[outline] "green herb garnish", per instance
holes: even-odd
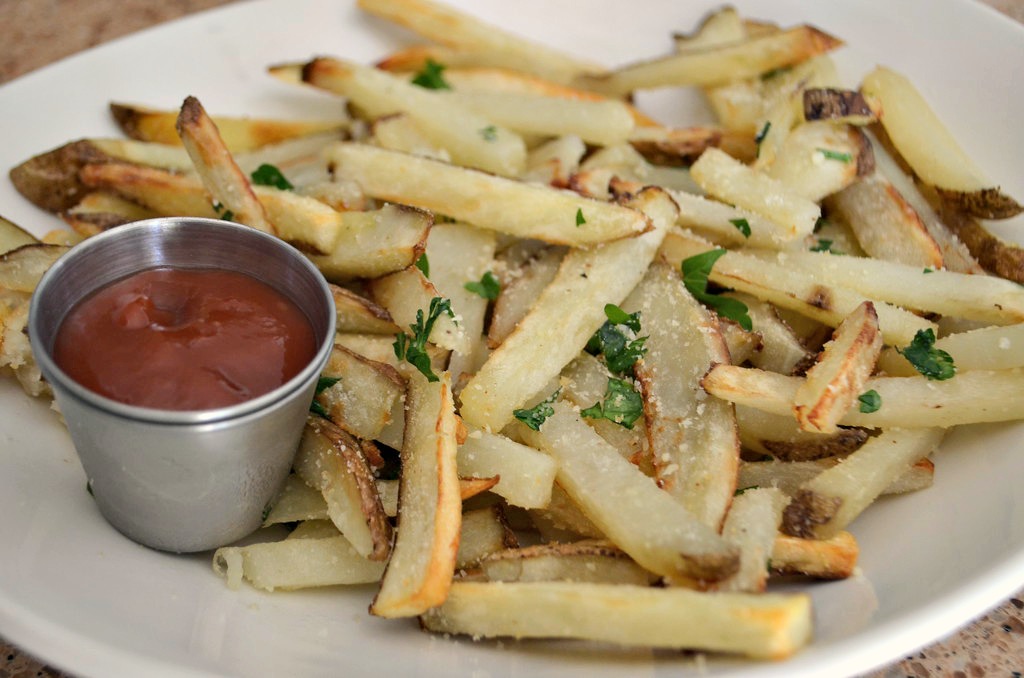
[[[404,333],[399,333],[393,345],[394,351],[399,360],[405,360],[415,367],[432,383],[440,380],[433,372],[430,357],[426,350],[426,344],[435,323],[442,313],[446,313],[454,319],[450,300],[435,296],[431,301],[426,319],[422,309],[417,310],[415,323],[409,326],[412,331],[412,337]]]
[[[416,261],[414,265],[420,270],[424,277],[429,278],[430,268],[429,261],[426,253],[422,253]]]
[[[769,132],[771,127],[771,121],[766,121],[761,129],[755,137],[755,142],[757,146],[757,155],[759,156],[760,152],[760,148],[762,143],[766,137]]]
[[[434,59],[428,58],[421,71],[418,72],[412,80],[412,83],[421,87],[434,90],[447,89],[451,89],[450,85],[443,79],[443,72],[446,68],[446,66],[433,60]]]
[[[845,163],[849,163],[853,160],[853,156],[849,153],[841,152],[818,147],[816,150],[822,154],[827,159],[833,160]]]
[[[575,222],[577,227],[578,227],[586,223],[583,213],[581,208],[578,208],[575,218]]]
[[[591,407],[581,411],[581,416],[597,419],[604,418],[628,429],[632,429],[635,422],[643,413],[643,401],[641,396],[629,381],[613,378],[609,378],[604,399]]]
[[[834,241],[830,239],[818,239],[816,244],[810,248],[810,251],[817,252],[836,254],[832,249],[833,243]]]
[[[882,402],[881,396],[873,389],[865,392],[858,397],[859,405],[859,411],[866,414],[873,413],[880,409]]]
[[[497,140],[497,130],[496,126],[492,125],[488,125],[480,130],[480,133],[483,139],[488,142],[492,142]]]
[[[925,274],[929,274],[934,272],[934,270],[930,268],[927,267],[923,269],[923,273]]]
[[[553,415],[554,411],[552,405],[560,393],[560,389],[558,389],[546,399],[529,409],[518,409],[513,412],[515,418],[534,431],[538,431],[547,418]]]
[[[321,375],[318,379],[315,391],[314,398],[311,403],[309,408],[310,412],[323,418],[329,419],[329,412],[316,400],[316,396],[335,385],[342,380],[340,377],[330,377]]]
[[[274,187],[283,190],[294,190],[294,187],[277,167],[271,164],[264,163],[251,173],[252,182],[257,185]]]
[[[751,229],[748,220],[744,218],[738,218],[736,219],[729,219],[730,223],[732,224],[748,239],[751,235]]]
[[[479,282],[468,282],[464,284],[464,288],[468,291],[478,295],[483,298],[492,301],[498,298],[501,288],[500,281],[490,270],[484,273]]]
[[[608,367],[613,373],[632,374],[633,365],[647,352],[644,346],[647,336],[630,340],[620,326],[630,329],[635,333],[640,331],[640,313],[627,314],[615,304],[607,304],[604,309],[605,314],[608,319],[595,333],[587,343],[586,350],[593,355],[603,354]]]
[[[226,221],[233,221],[235,216],[233,211],[227,209],[223,204],[218,201],[214,201],[212,206],[219,219]]]
[[[686,288],[697,300],[716,311],[720,316],[730,319],[736,322],[747,331],[752,331],[752,321],[749,315],[747,306],[738,300],[707,292],[708,278],[716,261],[728,251],[724,249],[714,249],[683,260],[681,264],[681,270],[684,284]]]
[[[946,380],[951,378],[956,374],[956,369],[953,359],[948,352],[934,347],[936,339],[934,332],[931,328],[919,330],[908,347],[896,349],[916,370],[927,378],[933,380]]]
[[[750,486],[738,489],[734,493],[734,497],[739,496],[743,494],[748,490],[759,489],[759,486],[755,485],[754,486]]]

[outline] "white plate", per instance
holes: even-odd
[[[137,675],[156,676],[315,676],[367,674],[517,676],[693,675],[702,671],[696,660],[682,655],[554,643],[477,643],[421,635],[414,622],[388,622],[367,616],[371,588],[276,594],[228,591],[211,570],[208,557],[177,557],[146,550],[122,538],[103,522],[85,490],[85,478],[66,435],[47,408],[4,379],[0,391],[0,634],[52,663],[85,676]],[[757,664],[715,659],[707,664],[707,675],[810,676],[853,674],[884,664],[953,629],[1024,585],[1024,458],[1017,449],[1024,426],[1010,425],[957,430],[938,455],[935,488],[907,497],[883,499],[853,525],[862,547],[861,576],[843,582],[807,584],[816,608],[816,641],[784,664]],[[333,99],[280,84],[264,75],[265,65],[328,53],[369,61],[410,38],[406,33],[359,14],[349,3],[336,0],[267,0],[236,5],[163,26],[72,58],[0,88],[0,164],[5,168],[76,137],[117,134],[105,110],[110,99],[173,108],[191,93],[216,113],[312,116],[327,114],[338,105]],[[1024,93],[1014,80],[1024,59],[1024,30],[978,4],[948,0],[880,0],[808,3],[794,0],[736,0],[745,15],[790,23],[810,21],[848,41],[836,58],[850,86],[876,62],[891,65],[915,80],[975,159],[1013,195],[1024,196]],[[460,0],[471,11],[536,39],[613,64],[666,51],[671,29],[688,30],[717,0],[684,3],[677,0],[575,2]],[[4,180],[0,185],[0,213],[40,234],[59,222],[29,205]],[[642,99],[667,121],[707,119],[690,98],[664,93]]]

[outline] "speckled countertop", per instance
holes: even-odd
[[[188,14],[225,4],[232,0],[0,0],[0,23],[4,28],[4,47],[0,53],[0,84],[62,58],[120,36]],[[1024,675],[1024,593],[1024,589],[1001,605],[944,640],[871,674],[869,678],[935,677],[966,678],[998,677],[1019,678]],[[69,675],[38,662],[0,637],[0,678],[60,677]],[[982,0],[1017,20],[1024,23],[1024,0]]]

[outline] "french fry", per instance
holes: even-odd
[[[295,474],[290,474],[281,489],[273,501],[272,505],[263,522],[264,527],[277,524],[315,520],[329,520],[328,507],[322,493],[308,484]]]
[[[835,466],[822,472],[801,486],[783,513],[782,531],[793,536],[820,539],[831,538],[853,521],[893,480],[920,459],[931,453],[940,443],[945,431],[938,428],[907,429],[892,429],[885,431]]]
[[[727,245],[747,245],[771,249],[787,249],[794,246],[799,240],[797,234],[781,226],[774,221],[754,212],[683,191],[669,191],[680,209],[678,222],[679,226],[709,234],[718,242],[722,242]],[[751,235],[746,236],[737,224],[746,225]]]
[[[849,577],[854,573],[859,554],[859,547],[853,535],[845,531],[841,531],[829,539],[806,539],[780,534],[776,538],[770,560],[773,572],[784,574],[799,574],[824,579],[841,579]]]
[[[578,171],[580,162],[587,149],[581,138],[575,135],[563,135],[529,151],[525,169],[521,177],[524,182],[534,182],[546,184],[556,187],[567,187],[571,176]]]
[[[458,551],[456,555],[456,567],[462,570],[477,566],[480,561],[495,553],[518,546],[518,540],[508,524],[500,505],[494,505],[486,508],[465,511],[462,516]]]
[[[790,496],[795,495],[803,484],[827,469],[832,468],[848,455],[821,458],[808,461],[776,461],[740,462],[737,485],[741,489],[755,487],[769,487],[776,488]],[[926,458],[922,458],[901,474],[897,476],[882,490],[881,495],[900,494],[918,491],[932,486],[934,479],[934,463]]]
[[[861,446],[868,438],[868,432],[859,428],[841,428],[834,433],[829,434],[803,430],[792,415],[779,415],[739,405],[736,409],[737,424],[741,443],[744,449],[767,455],[790,462],[813,460],[836,455],[847,455]],[[751,484],[744,484],[738,477],[737,486],[741,488]]]
[[[498,431],[512,419],[514,411],[534,395],[583,349],[588,340],[604,321],[604,304],[620,302],[642,277],[669,227],[676,219],[676,207],[665,193],[656,189],[648,189],[637,196],[630,204],[650,216],[654,230],[641,236],[617,241],[592,250],[572,250],[563,260],[556,278],[544,291],[531,310],[468,383],[461,393],[462,415],[469,424]],[[567,318],[563,311],[567,303],[575,307],[576,312]]]
[[[390,552],[392,531],[377,493],[370,468],[358,442],[344,431],[323,418],[311,416],[308,421],[293,464],[295,471],[307,484],[321,491],[327,504],[330,519],[360,555],[376,561],[386,560]]]
[[[212,121],[216,125],[225,144],[232,153],[241,153],[295,138],[323,132],[339,133],[348,128],[348,119],[314,121],[302,120],[258,119],[247,117],[211,116]],[[124,133],[133,139],[175,146],[181,146],[181,140],[176,131],[177,112],[160,110],[148,107],[116,102],[110,102],[111,115]]]
[[[877,411],[869,413],[852,410],[838,422],[843,425],[883,428],[905,427],[909,428],[950,427],[960,424],[1014,420],[1024,416],[1024,405],[1019,400],[1024,390],[1024,367],[1000,370],[980,370],[966,371],[947,381],[932,381],[922,376],[906,377],[875,377],[865,382],[865,389],[878,392],[882,405]],[[718,364],[703,379],[703,388],[715,396],[782,416],[790,413],[792,400],[802,380],[759,370]]]
[[[744,162],[752,161],[756,156],[757,148],[752,136],[726,129],[711,127],[696,127],[674,128],[658,126],[640,126],[635,128],[629,137],[629,143],[649,161],[658,165],[681,166],[690,166],[708,147],[718,147],[733,157]]]
[[[710,86],[758,76],[766,72],[794,64],[842,45],[840,40],[812,27],[804,25],[774,34],[696,51],[687,51],[656,59],[625,66],[605,74],[583,76],[576,79],[573,85],[612,96],[622,97],[635,90],[684,85]]]
[[[876,173],[862,178],[829,198],[827,205],[842,216],[854,232],[860,245],[872,257],[918,267],[943,268],[942,251],[916,212],[886,179]]]
[[[529,509],[546,507],[550,503],[552,488],[557,470],[557,465],[551,457],[502,436],[481,431],[471,431],[458,450],[457,463],[460,475],[467,477],[495,477],[500,478],[491,491],[507,500],[509,504]]]
[[[39,241],[36,237],[13,222],[1,216],[0,217],[0,254],[5,254],[24,245],[39,243]]]
[[[371,118],[402,112],[409,117],[428,140],[445,149],[456,163],[505,176],[517,176],[525,166],[526,150],[521,137],[441,93],[420,87],[380,70],[350,62],[327,58],[319,58],[303,66],[303,79],[306,83],[344,96]]]
[[[773,306],[747,294],[732,292],[727,295],[737,299],[747,306],[747,310],[755,330],[761,337],[761,346],[750,358],[750,363],[759,368],[784,374],[793,374],[809,364],[813,357],[790,327],[779,315]],[[734,360],[732,364],[741,364]]]
[[[854,290],[871,299],[884,301],[905,308],[1003,325],[1024,322],[1024,289],[1019,285],[996,277],[973,275],[930,269],[878,259],[835,256],[825,252],[788,252],[780,254],[769,252],[750,252],[749,255],[801,272],[813,272],[822,284]]]
[[[1023,207],[999,189],[970,158],[914,85],[903,75],[883,66],[878,66],[862,80],[861,91],[881,122],[892,142],[923,182],[932,186],[946,199],[954,203],[961,209],[979,218],[998,219],[1011,217],[1024,211]]]
[[[429,213],[402,205],[387,204],[377,210],[362,212],[350,212],[338,213],[348,230],[329,254],[308,254],[309,259],[316,265],[328,280],[339,282],[360,278],[375,277],[402,270],[414,264],[422,254],[433,220]]]
[[[825,197],[842,190],[863,176],[874,171],[874,159],[872,149],[866,137],[855,127],[827,122],[808,122],[797,126],[787,135],[767,170],[768,175],[780,181],[799,195],[814,202],[819,202]]]
[[[85,194],[77,204],[60,214],[61,219],[77,233],[85,237],[97,234],[110,228],[134,221],[156,217],[157,213],[106,191],[96,191]]]
[[[238,221],[258,230],[277,235],[277,230],[263,206],[254,193],[248,179],[235,162],[214,123],[196,98],[189,96],[184,101],[176,125],[182,143],[191,158],[206,189],[225,210],[231,212]]]
[[[336,326],[339,332],[365,333],[374,334],[393,335],[401,330],[386,310],[368,299],[345,288],[333,284],[329,284],[337,313]]]
[[[787,239],[803,237],[810,234],[821,213],[818,205],[797,194],[776,179],[755,171],[732,158],[719,149],[708,148],[691,168],[691,175],[698,184],[713,197],[759,214],[779,225]]]
[[[643,397],[649,447],[659,485],[674,497],[699,521],[715,530],[720,528],[735,491],[735,475],[739,457],[739,442],[732,407],[724,401],[709,398],[698,383],[713,363],[729,363],[728,349],[718,328],[717,316],[710,313],[687,292],[678,273],[668,266],[655,264],[622,306],[627,313],[640,311],[641,331],[648,337],[644,345],[647,353],[633,366]]]
[[[738,545],[740,549],[740,568],[733,576],[716,584],[715,590],[758,592],[764,591],[768,577],[770,560],[783,510],[788,499],[778,490],[766,487],[747,489],[739,492],[733,501],[723,525],[722,534],[726,539]]]
[[[877,120],[875,113],[871,109],[860,92],[852,90],[845,90],[823,87],[803,89],[803,116],[806,121],[819,121],[826,120],[861,126],[871,124]]]
[[[609,145],[625,142],[634,130],[635,122],[629,107],[620,101],[603,99],[591,100],[506,92],[473,92],[456,90],[443,96],[501,126],[522,134],[532,134],[548,137],[574,133],[587,143],[598,145]]]
[[[959,372],[978,369],[985,370],[1001,370],[1024,366],[1024,323],[1007,326],[995,326],[947,335],[936,340],[935,348],[943,350],[951,355]],[[885,349],[879,359],[879,368],[890,376],[913,376],[918,373],[909,362],[893,349]]]
[[[646,569],[666,577],[701,580],[718,580],[733,574],[738,568],[738,552],[711,528],[702,523],[592,431],[567,403],[554,403],[554,412],[537,431],[524,431],[527,441],[553,456],[558,462],[558,482],[586,514],[609,539]],[[641,515],[659,515],[659,521],[644,520]]]
[[[89,187],[112,191],[162,215],[216,218],[225,216],[225,212],[216,210],[202,184],[193,176],[176,174],[157,168],[120,163],[105,163],[85,165],[80,172],[82,182]],[[304,251],[326,253],[331,252],[344,233],[352,228],[344,222],[355,218],[339,212],[312,198],[270,187],[256,186],[251,189],[275,225],[279,236]]]
[[[229,588],[238,589],[243,579],[256,588],[268,591],[298,589],[312,587],[373,583],[380,580],[384,567],[382,562],[369,560],[360,555],[335,528],[333,536],[308,537],[294,536],[283,541],[224,547],[216,550],[213,559],[214,571],[225,578]]]
[[[431,304],[431,300],[442,296],[436,287],[422,273],[415,265],[402,270],[370,281],[368,286],[375,301],[387,309],[390,314],[401,327],[407,327],[415,323],[418,317],[423,316]],[[455,316],[442,313],[437,319],[428,338],[433,343],[443,349],[467,352],[470,345],[470,339],[463,327],[456,322]],[[459,313],[458,309],[452,308],[453,314]]]
[[[645,232],[651,225],[642,214],[626,207],[589,200],[568,192],[526,184],[439,162],[352,143],[342,143],[329,148],[327,152],[337,174],[355,179],[367,193],[381,199],[401,203],[447,215],[459,221],[520,237],[532,237],[556,244],[590,245]],[[577,226],[577,214],[584,222]]]
[[[736,251],[731,251],[718,259],[709,277],[712,282],[747,293],[784,309],[790,309],[819,322],[835,327],[859,305],[870,298],[849,288],[821,283],[818,273],[811,274],[783,263]],[[878,301],[875,305],[884,341],[891,345],[908,345],[919,330],[934,328],[933,324],[891,304]],[[680,231],[672,231],[666,237],[659,254],[660,258],[677,267],[683,259],[708,251],[712,247]]]
[[[651,584],[656,577],[637,565],[622,551],[609,542],[601,540],[585,540],[568,544],[550,543],[516,549],[510,549],[493,553],[482,559],[480,566],[489,581],[515,582],[563,581],[620,584],[643,586]]]
[[[0,288],[13,291],[29,293],[33,292],[39,281],[45,273],[69,248],[64,246],[39,243],[30,243],[8,250],[0,256]]]
[[[525,264],[520,270],[508,271],[495,304],[487,336],[489,348],[496,348],[510,335],[518,324],[529,311],[531,306],[545,288],[555,279],[565,252],[560,248],[550,248]]]
[[[456,467],[456,415],[447,372],[436,382],[428,382],[416,372],[410,378],[403,446],[397,536],[380,588],[370,608],[371,614],[384,617],[416,616],[446,600],[454,571],[461,521],[461,504]]]
[[[358,4],[361,9],[404,26],[429,39],[453,48],[491,55],[492,63],[498,62],[511,68],[537,74],[555,81],[565,83],[579,73],[600,70],[599,66],[518,36],[448,6],[426,0],[360,0]]]
[[[335,345],[327,364],[322,371],[322,376],[339,380],[316,394],[315,399],[333,422],[356,437],[367,440],[375,439],[390,420],[393,407],[405,394],[406,382],[399,372],[390,365],[368,359],[340,345]]]
[[[663,589],[614,584],[539,582],[534,583],[456,582],[444,604],[427,612],[420,620],[426,629],[437,632],[466,634],[479,637],[550,638],[571,638],[597,640],[623,645],[730,652],[754,657],[780,659],[793,653],[809,640],[811,629],[810,601],[806,595],[719,593],[702,593],[681,588]]]
[[[805,379],[797,389],[794,401],[794,410],[801,429],[825,433],[835,433],[839,430],[837,424],[863,391],[863,386],[872,373],[882,347],[882,341],[873,304],[864,302],[838,326],[831,341],[825,344],[816,364],[807,371]]]

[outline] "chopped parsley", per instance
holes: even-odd
[[[429,260],[426,253],[423,253],[416,261],[414,265],[420,270],[424,277],[429,278],[430,271]]]
[[[715,263],[720,257],[726,254],[726,249],[714,249],[683,260],[681,264],[681,270],[684,284],[687,290],[699,301],[715,311],[721,316],[732,320],[748,331],[752,331],[752,321],[749,315],[747,306],[738,300],[707,292],[708,278]]]
[[[264,163],[251,173],[252,182],[257,185],[274,187],[283,190],[294,190],[294,187],[277,167],[271,164]]]
[[[769,132],[771,127],[771,122],[767,120],[762,128],[755,137],[755,142],[757,146],[757,155],[759,156],[760,152],[760,148],[762,143],[766,137]]]
[[[920,373],[931,380],[946,380],[951,378],[955,375],[956,369],[952,356],[947,352],[934,346],[936,339],[934,331],[930,328],[917,331],[913,340],[907,347],[895,349]]]
[[[729,219],[730,223],[736,227],[744,236],[745,238],[749,238],[751,235],[751,229],[748,220],[744,218],[738,218],[736,219]]]
[[[644,345],[647,337],[630,339],[620,327],[624,327],[636,334],[640,329],[640,313],[627,314],[615,304],[606,304],[604,311],[607,319],[587,343],[586,351],[594,355],[603,354],[609,370],[615,373],[631,375],[633,366],[646,352]]]
[[[874,413],[880,409],[882,402],[882,397],[873,389],[865,392],[858,397],[859,405],[859,412],[867,414]]]
[[[433,372],[430,357],[426,350],[426,344],[435,323],[442,313],[446,313],[454,319],[450,300],[435,296],[430,303],[428,314],[425,319],[422,309],[417,310],[415,323],[409,326],[412,331],[412,337],[404,333],[399,333],[396,337],[393,347],[395,354],[399,360],[405,360],[415,367],[432,383],[440,380]]]
[[[538,431],[547,418],[555,414],[552,405],[560,393],[560,389],[558,389],[547,398],[532,408],[528,409],[518,409],[513,412],[515,418],[534,431]]]
[[[478,295],[483,298],[489,300],[495,300],[499,295],[501,287],[499,279],[490,271],[486,271],[478,282],[468,282],[464,284],[464,288],[468,291]]]
[[[484,140],[488,142],[492,142],[497,140],[497,127],[493,125],[489,125],[479,130],[481,135]]]
[[[575,222],[577,227],[578,227],[586,223],[583,213],[581,208],[578,208],[575,218]]]
[[[934,269],[932,269],[928,267],[927,267],[923,269],[923,273],[925,274],[929,274],[934,272]]]
[[[816,150],[822,154],[827,159],[845,163],[849,163],[853,160],[853,156],[849,153],[841,152],[818,147]]]
[[[643,403],[641,395],[637,392],[629,381],[615,378],[609,378],[604,399],[591,407],[581,411],[581,415],[588,418],[601,419],[607,419],[627,429],[632,429],[635,422],[643,413]]]
[[[754,485],[735,490],[734,497],[739,496],[745,493],[746,491],[754,489],[760,489],[758,485]]]
[[[315,397],[336,384],[341,381],[341,377],[330,377],[321,375],[318,380],[315,390],[314,399],[309,407],[310,412],[326,419],[329,419],[329,413],[315,398]]]
[[[219,219],[226,221],[233,221],[235,216],[234,212],[227,209],[223,204],[218,201],[214,201],[212,206]]]
[[[837,254],[832,248],[834,241],[830,239],[818,239],[816,244],[810,248],[810,251],[815,252],[820,252],[824,253]]]
[[[430,58],[428,58],[421,71],[418,72],[412,80],[412,84],[428,89],[436,90],[445,89],[451,89],[450,85],[443,79],[443,71],[447,68],[442,64],[437,62]]]
[[[817,219],[813,228],[813,232],[816,233],[822,228],[828,224],[828,222],[826,218],[822,216]]]

